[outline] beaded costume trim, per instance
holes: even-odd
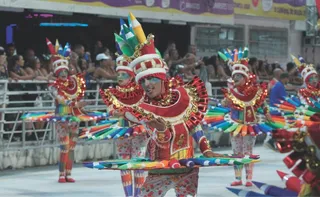
[[[59,95],[64,97],[67,100],[76,100],[78,101],[82,99],[84,95],[86,88],[85,80],[84,79],[82,74],[76,74],[78,75],[74,75],[70,76],[67,80],[64,80],[58,79],[52,84],[49,85],[52,86],[57,89]]]

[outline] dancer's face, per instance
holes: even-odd
[[[142,87],[146,93],[147,96],[151,99],[161,95],[164,87],[163,88],[164,84],[163,80],[160,79],[155,77],[148,77],[141,79],[141,81],[140,82]]]
[[[313,74],[309,77],[308,82],[308,84],[313,87],[317,87],[319,82],[319,78],[317,74]]]
[[[132,82],[133,77],[126,72],[124,71],[118,71],[117,74],[117,81],[120,86],[124,86],[130,83],[131,80]]]
[[[234,86],[237,87],[245,85],[245,78],[242,74],[236,73],[232,78],[234,82]]]
[[[58,74],[58,78],[60,79],[65,80],[68,78],[68,70],[66,69],[61,70]]]

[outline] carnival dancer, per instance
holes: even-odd
[[[306,64],[305,60],[300,56],[297,58],[292,55],[292,58],[296,65],[304,81],[305,87],[299,90],[297,96],[288,96],[279,101],[280,104],[276,104],[278,111],[286,116],[293,116],[296,121],[295,127],[298,128],[306,126],[308,127],[316,124],[320,124],[320,84],[319,79],[317,73],[312,64]],[[278,139],[276,144],[279,151],[283,153],[291,150],[290,143],[288,143],[288,139],[280,140],[278,136],[286,135],[287,131],[283,130],[273,132],[273,138]]]
[[[306,87],[299,90],[298,95],[300,100],[302,104],[307,105],[314,108],[320,109],[320,84],[318,74],[313,65],[311,64],[306,64],[305,60],[300,56],[297,58],[293,56],[292,57],[304,81],[304,83]]]
[[[136,74],[135,78],[137,83],[142,86],[146,94],[144,101],[135,105],[131,108],[125,108],[138,119],[145,122],[152,135],[152,139],[148,146],[149,157],[153,160],[170,160],[171,166],[180,166],[178,160],[192,158],[194,155],[193,151],[192,136],[199,129],[199,125],[203,117],[202,111],[204,113],[207,107],[208,98],[205,87],[202,81],[197,77],[186,85],[182,86],[174,87],[166,77],[166,65],[156,52],[154,45],[154,36],[150,35],[146,37],[140,24],[130,12],[130,19],[133,31],[139,42],[139,44],[134,53],[136,58],[130,63],[130,66]],[[142,187],[141,196],[164,196],[171,187],[175,189],[177,196],[196,195],[197,191],[198,177],[198,168],[193,169],[155,170],[150,170],[148,176]],[[210,156],[223,156],[221,155],[212,153],[211,149],[207,141],[201,140],[200,145],[202,150],[206,149],[205,155]]]
[[[119,127],[132,127],[132,123],[129,122],[125,117],[122,107],[129,105],[135,104],[142,101],[144,95],[144,91],[140,86],[135,83],[134,77],[134,73],[129,66],[129,62],[122,57],[124,56],[119,56],[116,61],[116,66],[117,78],[118,86],[114,88],[110,88],[105,90],[101,90],[100,93],[102,97],[109,109],[110,116],[119,118]],[[134,129],[137,134],[133,137],[118,138],[116,141],[118,157],[122,159],[126,159],[139,158],[145,157],[146,148],[147,142],[147,136],[145,132],[141,131],[142,127],[137,126],[136,125]],[[134,176],[132,178],[132,171],[128,170],[121,170],[121,176],[122,182],[126,197],[127,196],[139,196],[142,184],[144,183],[145,175],[143,170],[136,170],[133,172]],[[117,100],[119,105],[113,105],[113,101]],[[134,182],[134,191],[132,187]]]
[[[204,83],[197,77],[185,85],[181,79],[168,79],[166,76],[167,72],[166,65],[163,60],[156,52],[153,35],[146,37],[140,24],[130,12],[129,19],[133,31],[127,39],[134,36],[138,39],[139,43],[136,47],[131,47],[119,36],[115,36],[124,56],[131,59],[130,66],[135,74],[135,81],[142,87],[145,92],[145,96],[142,101],[131,105],[124,105],[121,107],[125,118],[132,122],[138,122],[142,124],[150,136],[147,148],[148,158],[140,158],[128,160],[110,160],[98,162],[85,162],[84,165],[90,168],[96,168],[102,170],[112,169],[125,170],[149,170],[148,176],[141,189],[140,196],[165,196],[168,190],[175,189],[177,196],[185,196],[190,195],[195,196],[197,192],[199,166],[229,165],[250,163],[256,161],[246,158],[222,158],[224,155],[213,153],[205,136],[200,125],[207,107],[208,101],[208,97]],[[206,157],[194,158],[193,141],[192,136],[198,143],[201,151]],[[112,104],[116,107],[122,105],[112,96]],[[95,138],[104,139],[106,135],[102,133],[102,137],[98,134]],[[108,132],[107,139],[111,139],[114,134]]]
[[[296,188],[299,192],[299,197],[303,197],[320,196],[320,157],[318,153],[320,148],[320,137],[319,133],[320,127],[320,85],[317,73],[312,64],[307,64],[302,57],[297,58],[293,55],[292,57],[305,83],[305,88],[300,89],[297,96],[286,97],[279,106],[279,108],[282,114],[295,116],[296,122],[295,126],[297,131],[292,133],[290,130],[283,130],[273,133],[273,137],[277,143],[277,147],[281,153],[285,153],[292,152],[283,160],[285,164],[295,176],[302,178],[303,185],[301,190]]]
[[[223,128],[224,132],[231,132],[231,143],[234,154],[241,156],[253,154],[253,146],[255,145],[256,135],[265,130],[269,131],[273,130],[266,125],[262,124],[266,121],[257,114],[258,108],[262,108],[265,116],[267,120],[272,120],[268,107],[265,102],[266,97],[268,93],[266,84],[259,85],[256,81],[256,76],[249,71],[248,64],[248,49],[246,46],[242,52],[241,47],[239,50],[235,49],[232,53],[229,49],[224,51],[224,53],[219,52],[219,56],[227,62],[232,71],[232,78],[229,82],[229,87],[226,89],[222,88],[225,98],[222,102],[222,105],[231,108],[228,112],[231,115],[227,115],[229,120],[220,122],[225,126],[215,125],[219,128]],[[242,173],[243,165],[234,165],[235,175],[235,181],[231,183],[231,186],[238,186],[242,185]],[[253,163],[245,164],[246,182],[245,186],[250,187],[252,186]]]
[[[68,44],[63,49],[57,40],[55,47],[48,38],[46,39],[47,44],[50,52],[55,76],[57,78],[53,83],[49,85],[49,88],[55,101],[55,113],[45,112],[37,112],[25,114],[22,118],[27,121],[51,121],[56,122],[55,126],[59,138],[60,144],[59,178],[58,183],[75,182],[71,175],[74,159],[74,151],[78,137],[79,121],[90,121],[95,120],[107,115],[104,113],[98,113],[92,112],[91,114],[84,111],[82,108],[88,104],[87,102],[80,100],[83,98],[86,87],[84,77],[80,74],[69,76],[69,62],[68,58],[70,54],[71,50]]]
[[[136,46],[140,46],[138,38],[125,24],[123,20],[121,20],[121,28],[120,35],[114,34],[117,42],[118,54],[122,54],[122,56],[118,57],[116,63],[117,61],[118,82],[119,86],[101,91],[103,99],[108,107],[109,114],[115,116],[119,116],[120,126],[124,127],[128,125],[128,121],[135,123],[140,123],[138,119],[128,112],[125,112],[124,108],[134,106],[132,105],[137,105],[143,101],[144,97],[144,91],[141,86],[135,83],[134,78],[135,75],[131,67],[128,67],[129,62],[134,59],[134,55]],[[122,138],[117,138],[118,152],[120,158],[127,159],[133,159],[139,157],[143,157],[146,143],[147,142],[146,135],[138,135],[130,138],[126,137]],[[141,187],[144,182],[143,170],[134,170],[135,177],[134,181],[135,185],[135,192],[132,191],[132,178],[131,171],[123,170],[121,172],[124,189],[127,196],[139,196]],[[213,155],[207,140],[202,131],[201,128],[197,128],[196,132],[192,135],[196,141],[200,146],[201,151],[208,156]],[[165,81],[172,86],[182,85],[183,81],[180,79],[171,79]],[[159,61],[163,63],[163,68],[166,72],[166,66],[161,57],[157,51],[152,44],[152,51]],[[133,15],[129,17],[136,24],[137,22]],[[163,79],[166,78],[165,74]]]

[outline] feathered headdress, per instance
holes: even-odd
[[[314,67],[313,64],[306,64],[305,60],[302,58],[304,57],[298,56],[298,58],[294,57],[296,56],[291,55],[292,58],[303,78],[305,83],[307,83],[309,78],[312,74],[317,74],[317,72]]]
[[[70,45],[67,43],[63,49],[59,43],[57,39],[54,47],[52,43],[48,38],[46,38],[46,42],[49,50],[51,54],[51,58],[53,66],[54,72],[57,75],[61,70],[65,69],[69,70],[69,66],[68,68],[69,62],[69,57],[71,52]]]
[[[249,51],[248,47],[245,47],[243,51],[242,49],[243,48],[235,49],[232,51],[228,49],[223,49],[222,52],[218,51],[218,55],[226,62],[227,62],[229,67],[232,72],[232,76],[238,73],[238,74],[242,74],[248,78],[249,76],[250,71],[248,67],[248,60],[249,62],[248,55]]]
[[[161,57],[158,51],[154,45],[154,37],[151,33],[148,37],[146,37],[141,25],[131,12],[128,17],[129,21],[129,28],[121,18],[120,23],[121,27],[120,34],[121,35],[115,34],[115,39],[117,44],[118,54],[122,54],[124,59],[129,62],[129,66],[133,71],[136,75],[136,79],[137,83],[141,78],[148,76],[154,76],[162,79],[166,79],[167,66]]]

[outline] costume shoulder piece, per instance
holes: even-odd
[[[130,83],[128,86],[124,87],[117,86],[116,88],[112,88],[106,89],[104,90],[100,89],[100,96],[101,94],[103,100],[107,106],[113,105],[113,108],[118,109],[122,107],[136,104],[143,100],[144,95],[144,91],[143,90],[140,86],[135,83]]]
[[[164,119],[169,125],[174,125],[181,122],[185,122],[187,127],[191,130],[193,128],[201,122],[203,118],[203,113],[206,112],[208,103],[208,97],[206,89],[204,84],[197,76],[193,80],[183,86],[178,87],[170,90],[166,97],[156,104],[148,103],[144,102],[138,105],[134,105],[131,112],[140,120],[148,120],[152,119],[156,117],[160,117]]]
[[[265,84],[258,85],[256,81],[256,76],[250,72],[250,70],[248,67],[248,60],[249,62],[248,55],[249,51],[248,47],[243,48],[245,49],[240,48],[232,51],[228,49],[224,49],[220,52],[219,50],[218,54],[228,65],[232,71],[232,76],[237,75],[235,74],[240,74],[246,79],[246,83],[240,87],[233,87],[233,80],[229,81],[228,85],[228,89],[222,89],[223,92],[226,99],[230,101],[233,108],[240,110],[242,110],[247,107],[253,107],[255,110],[261,106],[265,99],[267,95],[267,85]]]
[[[59,95],[64,97],[65,99],[72,100],[80,100],[83,98],[86,87],[85,81],[82,74],[76,74],[78,75],[74,75],[70,76],[67,80],[62,80],[58,79],[51,84],[49,85],[57,89]]]
[[[308,105],[315,107],[314,104],[314,102],[319,102],[318,100],[320,97],[320,89],[312,87],[308,86],[310,87],[304,88],[299,90],[299,96],[302,102]]]
[[[236,89],[222,89],[223,92],[226,99],[227,98],[231,103],[231,107],[237,109],[241,110],[251,105],[254,109],[258,109],[264,102],[266,98],[268,93],[267,89],[267,85],[264,83],[259,86],[258,84],[255,85],[253,84],[246,86],[240,91]]]

